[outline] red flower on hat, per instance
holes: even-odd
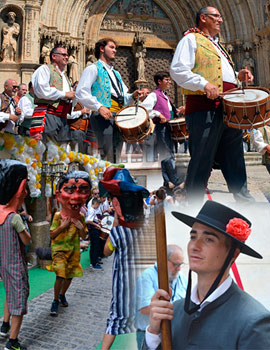
[[[226,232],[235,238],[241,241],[246,241],[249,236],[251,232],[251,230],[248,223],[242,219],[238,218],[232,218],[226,226]]]

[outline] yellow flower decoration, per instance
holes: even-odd
[[[24,151],[24,145],[18,145],[18,153],[23,153]]]
[[[33,148],[35,148],[37,146],[37,142],[38,142],[36,139],[30,138],[29,142],[29,146]]]
[[[90,159],[87,155],[84,155],[83,162],[84,165],[89,164],[87,163],[91,160]]]
[[[29,158],[26,158],[25,160],[26,164],[29,164]]]
[[[60,157],[60,160],[63,161],[67,158],[67,154],[64,152],[63,152]]]
[[[35,169],[36,169],[37,165],[37,164],[38,163],[34,162],[30,165]]]
[[[74,152],[71,151],[68,156],[68,157],[71,163],[72,162],[73,162],[75,158],[75,156]]]
[[[40,169],[42,166],[42,162],[38,161],[37,164],[37,165]]]
[[[5,133],[3,136],[4,142],[4,146],[6,150],[11,150],[15,144],[15,137],[11,134]]]

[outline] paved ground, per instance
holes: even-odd
[[[32,350],[55,349],[55,350],[72,349],[92,350],[99,344],[103,336],[109,309],[111,294],[111,273],[112,257],[104,260],[104,272],[93,271],[89,268],[85,269],[83,278],[75,278],[67,294],[67,298],[70,304],[69,308],[60,308],[60,312],[58,317],[54,318],[49,315],[50,308],[53,296],[53,291],[52,289],[29,302],[29,312],[25,317],[20,335],[20,340]],[[248,178],[248,185],[252,195],[260,202],[267,202],[265,194],[270,194],[270,185],[269,176],[264,166],[247,166]],[[226,198],[226,202],[233,201],[231,194],[229,194],[220,171],[214,171],[210,179],[209,187],[213,199]],[[0,348],[4,347],[5,341],[0,337]]]
[[[59,308],[60,310],[58,317],[53,317],[49,315],[50,308],[53,297],[53,289],[48,291],[29,302],[29,310],[23,321],[23,325],[20,334],[21,343],[25,345],[32,350],[54,349],[55,350],[73,349],[90,350],[95,349],[102,339],[106,324],[106,319],[108,315],[111,293],[111,272],[112,256],[104,260],[104,272],[93,271],[89,268],[85,268],[83,277],[74,279],[67,293],[67,299],[70,304],[68,308]],[[4,348],[6,340],[0,339],[0,349]]]

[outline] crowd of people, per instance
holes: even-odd
[[[247,188],[247,180],[244,160],[242,131],[228,127],[223,123],[221,93],[236,86],[239,80],[253,80],[252,73],[245,68],[236,73],[230,56],[217,39],[223,20],[217,8],[206,6],[197,13],[196,27],[187,30],[176,48],[170,72],[157,72],[154,77],[156,88],[151,94],[146,88],[129,93],[120,73],[112,67],[117,51],[117,44],[113,38],[101,39],[95,44],[95,56],[99,60],[85,68],[79,81],[72,87],[65,71],[69,56],[65,47],[54,47],[50,54],[51,64],[44,64],[35,71],[26,91],[26,85],[9,78],[4,85],[4,91],[0,96],[0,129],[5,132],[16,133],[44,141],[48,140],[89,153],[89,145],[105,159],[115,163],[119,158],[123,142],[113,118],[124,105],[140,103],[148,112],[151,120],[148,139],[144,143],[154,146],[153,133],[158,144],[152,158],[160,157],[164,185],[152,193],[135,183],[127,169],[113,166],[107,167],[97,187],[92,189],[89,173],[82,171],[67,172],[61,178],[56,189],[56,198],[60,208],[53,216],[50,228],[51,245],[50,250],[52,263],[46,268],[56,274],[53,299],[50,314],[57,317],[59,305],[68,307],[66,293],[74,277],[82,277],[83,271],[80,262],[80,252],[90,244],[89,252],[92,271],[103,272],[102,258],[114,254],[112,281],[112,298],[101,350],[109,349],[117,335],[137,331],[138,349],[161,349],[161,320],[172,320],[172,343],[174,349],[266,349],[270,348],[270,313],[253,298],[239,289],[229,275],[230,267],[241,253],[257,258],[263,257],[245,243],[250,233],[251,222],[239,213],[215,201],[207,201],[195,218],[179,212],[173,212],[174,217],[191,227],[188,247],[189,271],[188,281],[180,271],[184,260],[182,248],[169,244],[167,250],[170,293],[158,288],[158,273],[156,265],[145,270],[138,278],[132,265],[138,244],[143,235],[144,218],[161,202],[173,205],[180,210],[187,205],[201,202],[214,163],[218,165],[236,201],[254,201]],[[1,337],[9,335],[5,350],[26,350],[17,340],[23,317],[26,313],[29,288],[24,246],[30,244],[31,237],[18,213],[27,193],[27,166],[14,160],[0,160],[0,274],[4,283],[6,294],[4,317],[0,332]],[[184,112],[189,136],[189,150],[191,158],[185,178],[179,177],[176,168],[169,121]],[[176,108],[166,93],[171,83],[171,78],[182,88],[186,98],[185,110]],[[254,135],[254,141],[259,151],[269,153],[268,143],[262,143],[262,134]],[[197,284],[191,292],[192,271],[197,274]],[[206,57],[210,57],[212,64],[205,64]]]

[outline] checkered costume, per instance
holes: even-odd
[[[12,222],[13,216],[19,214],[11,213],[7,216],[5,221],[0,227],[0,274],[3,279],[8,309],[11,315],[23,315],[27,313],[27,300],[29,293],[28,272],[25,257],[24,245],[19,238],[17,231],[14,228]]]

